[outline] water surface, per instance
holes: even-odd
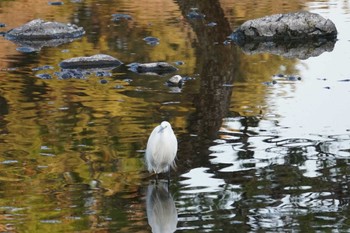
[[[348,167],[350,152],[350,87],[348,65],[350,60],[349,49],[349,13],[350,5],[348,1],[265,1],[261,2],[251,1],[105,1],[101,0],[63,1],[63,5],[55,6],[42,1],[0,1],[0,22],[7,25],[0,30],[5,31],[37,18],[75,24],[84,27],[86,34],[80,39],[55,47],[44,47],[38,52],[24,53],[17,50],[17,44],[0,37],[0,215],[0,231],[15,232],[149,232],[153,231],[200,232],[280,232],[349,231],[349,204]],[[339,34],[334,49],[304,60],[266,53],[246,54],[237,45],[224,43],[233,30],[246,20],[271,14],[292,12],[299,10],[310,10],[334,21]],[[153,177],[145,171],[143,156],[148,136],[156,125],[163,120],[170,121],[179,141],[177,169],[173,171],[170,187],[163,181],[156,185]],[[88,56],[103,52],[119,59],[125,64],[103,75],[94,72],[81,79],[61,79],[54,73],[61,71],[58,64],[65,59],[78,56]],[[180,68],[177,73],[162,75],[142,75],[131,72],[126,65],[135,62],[149,62],[165,61]],[[173,74],[179,74],[187,79],[182,88],[171,88],[164,84]],[[194,8],[206,15],[204,19],[190,19],[187,15]],[[114,13],[129,14],[132,20],[111,21]],[[159,45],[149,45],[142,39],[148,36],[159,38]],[[39,74],[49,74],[51,79],[40,78]]]

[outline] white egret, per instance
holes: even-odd
[[[156,175],[156,179],[158,179],[158,173],[168,172],[168,180],[170,180],[170,167],[175,167],[175,159],[178,147],[177,139],[175,135],[169,122],[163,121],[161,124],[154,128],[148,140],[146,150],[145,157],[149,172],[154,172]]]

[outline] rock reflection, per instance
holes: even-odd
[[[147,213],[148,222],[152,229],[152,233],[171,233],[176,231],[178,219],[177,211],[172,195],[168,191],[167,183],[163,182],[159,182],[159,184],[151,184],[148,186],[146,203]]]
[[[244,53],[251,55],[255,54],[264,53],[269,53],[289,58],[307,59],[311,57],[316,57],[320,55],[325,52],[332,52],[334,48],[336,41],[319,41],[315,42],[311,41],[306,43],[286,43],[264,42],[252,42],[241,44],[239,44]]]

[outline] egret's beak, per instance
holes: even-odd
[[[161,127],[161,129],[157,132],[160,133],[167,127],[167,126],[163,127]]]

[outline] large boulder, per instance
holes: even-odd
[[[303,11],[301,12],[283,14],[277,14],[247,21],[237,28],[230,36],[232,40],[239,44],[249,41],[283,41],[298,40],[303,41],[306,39],[336,39],[337,35],[337,30],[334,23],[330,20],[324,18],[318,14]]]
[[[326,51],[332,51],[336,42],[337,30],[333,22],[317,14],[304,11],[303,12],[299,12],[284,14],[277,14],[247,21],[237,28],[229,37],[232,40],[242,48],[244,52],[248,54],[265,53],[270,53],[291,58],[307,59],[307,58],[319,55]]]
[[[35,51],[39,51],[43,47],[55,47],[62,44],[66,43],[71,42],[75,39],[82,37],[85,33],[83,28],[73,24],[67,24],[56,22],[45,21],[40,19],[35,19],[19,27],[10,30],[4,34],[5,38],[14,42],[22,47],[27,47],[32,49]]]
[[[7,39],[14,40],[47,40],[54,39],[73,38],[77,38],[82,36],[86,33],[83,28],[73,24],[66,24],[58,22],[54,22],[46,21],[39,19],[35,19],[17,28],[15,28],[7,32],[5,36]]]

